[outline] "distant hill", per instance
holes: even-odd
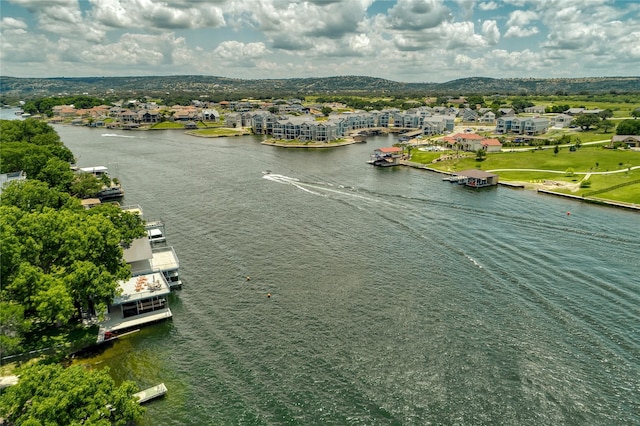
[[[250,96],[265,96],[280,97],[300,95],[339,93],[348,94],[424,95],[493,94],[548,94],[563,93],[567,94],[616,93],[640,93],[640,77],[621,77],[540,79],[536,78],[518,79],[500,79],[476,77],[453,80],[445,83],[405,83],[377,78],[361,76],[341,76],[321,78],[266,79],[250,80],[210,76],[185,75],[181,76],[44,78],[21,78],[0,76],[0,94],[5,95],[32,98],[62,94],[75,95],[84,93],[96,96],[103,96],[109,93],[125,96],[129,93],[153,95],[155,93],[193,93],[194,97],[216,93],[241,93]]]

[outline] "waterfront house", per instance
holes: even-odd
[[[179,260],[172,246],[152,248],[150,239],[146,236],[134,240],[129,246],[125,248],[123,256],[126,263],[130,265],[132,276],[136,276],[154,273],[158,272],[162,273],[171,288],[176,287],[180,287],[182,283],[179,277]]]
[[[118,294],[108,308],[104,320],[99,324],[98,343],[111,339],[124,332],[172,317],[166,297],[170,292],[170,287],[162,273],[152,273],[132,277],[128,280],[119,282]]]
[[[377,166],[386,167],[399,165],[403,153],[403,149],[399,147],[383,147],[375,150],[371,157],[371,160],[367,163]]]
[[[482,141],[485,139],[482,136],[474,133],[458,133],[451,136],[451,137],[455,142],[458,148],[464,151],[472,151],[474,152],[482,148]]]
[[[104,182],[105,180],[109,183],[104,183],[101,190],[95,196],[102,201],[109,199],[116,199],[124,196],[124,191],[120,183],[115,179],[110,178],[108,168],[104,166],[94,166],[92,167],[87,167],[76,169],[76,172],[93,174],[96,177]]]

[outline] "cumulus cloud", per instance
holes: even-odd
[[[399,0],[397,4],[390,9],[387,19],[389,27],[396,30],[420,30],[432,28],[452,19],[452,15],[450,9],[437,0]]]
[[[517,10],[512,12],[511,11],[507,24],[509,26],[523,26],[528,24],[532,21],[538,20],[538,14],[533,11],[529,11]]]
[[[366,11],[373,0],[356,0],[345,2],[288,2],[284,1],[262,2],[244,2],[245,12],[249,14],[250,23],[266,33],[270,37],[277,40],[284,36],[288,38],[305,37],[324,37],[337,39],[349,34],[356,32],[359,24],[366,17]],[[307,43],[302,43],[303,47]]]
[[[263,57],[268,51],[263,43],[244,43],[236,41],[224,41],[212,52],[217,56],[224,59],[233,59],[241,57],[244,58],[250,58],[254,59]]]
[[[214,28],[224,26],[225,20],[221,8],[208,2],[177,2],[146,0],[90,0],[93,6],[92,16],[95,21],[106,26],[116,28],[145,28],[150,27],[156,29],[188,29],[210,27]]]
[[[498,7],[497,3],[493,1],[488,1],[490,2],[481,2],[478,6],[479,9],[483,11],[485,11],[496,10]]]
[[[489,45],[494,45],[498,43],[500,39],[500,32],[498,28],[497,24],[495,20],[488,20],[483,22],[482,27],[482,34],[484,35],[485,39]]]
[[[23,20],[10,17],[5,17],[0,21],[0,25],[3,30],[27,30],[27,24]]]
[[[505,38],[514,37],[526,37],[537,34],[539,31],[537,27],[526,28],[522,28],[518,26],[514,26],[509,28],[505,34]]]
[[[536,26],[528,28],[526,26],[539,18],[537,13],[533,11],[516,10],[511,13],[507,22],[508,29],[505,34],[505,38],[514,37],[527,37],[538,33],[539,31]]]
[[[471,74],[511,76],[556,73],[560,75],[585,75],[605,64],[618,75],[635,74],[640,55],[640,6],[635,2],[613,2],[609,0],[591,0],[581,3],[558,0],[405,0],[374,4],[374,0],[2,0],[0,51],[4,73],[21,74],[25,69],[44,75],[107,75],[205,73],[251,78],[326,75],[362,73],[402,81],[443,81]],[[525,43],[517,38],[533,36]]]

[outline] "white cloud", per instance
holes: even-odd
[[[483,11],[486,11],[495,10],[498,8],[498,4],[497,3],[493,1],[488,1],[490,2],[483,2],[478,5],[478,8]]]
[[[532,11],[527,11],[517,10],[512,12],[511,11],[507,24],[509,26],[524,26],[538,19],[538,14]]]
[[[10,17],[3,17],[0,22],[0,26],[4,32],[4,30],[27,30],[27,24],[23,20]]]
[[[436,0],[398,0],[398,3],[389,10],[389,14],[387,18],[388,26],[393,29],[398,30],[422,30],[436,27],[441,24],[452,19],[451,10]]]
[[[505,34],[505,38],[516,37],[527,37],[538,33],[539,31],[537,27],[526,28],[530,23],[539,19],[538,13],[531,11],[516,10],[510,13],[507,23],[508,28]]]
[[[358,74],[377,76],[399,81],[444,81],[469,75],[506,76],[589,75],[596,69],[600,75],[637,75],[637,64],[640,59],[640,4],[634,2],[595,0],[579,3],[563,0],[400,0],[380,8],[372,7],[373,0],[88,0],[2,0],[0,52],[3,74],[14,75],[145,75],[202,73],[247,78],[272,78]]]
[[[221,8],[213,4],[205,2],[177,2],[145,0],[89,0],[93,4],[92,15],[93,19],[103,25],[115,28],[145,28],[150,27],[154,29],[186,29],[210,27],[214,28],[224,26],[225,20]]]
[[[522,28],[518,26],[511,26],[505,34],[505,38],[514,37],[526,37],[537,34],[539,31],[537,27],[526,28]]]
[[[488,20],[483,22],[482,27],[482,33],[486,40],[489,45],[494,45],[498,43],[500,39],[500,32],[498,28],[497,24],[495,20]]]
[[[224,59],[237,60],[238,58],[245,59],[252,58],[250,59],[260,58],[269,53],[264,44],[265,43],[244,43],[236,41],[225,41],[218,46],[213,52],[214,55]]]

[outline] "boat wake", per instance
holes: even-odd
[[[263,172],[262,178],[284,184],[288,184],[308,193],[324,197],[328,197],[330,194],[334,194],[373,202],[380,202],[380,200],[362,195],[356,192],[356,189],[351,187],[346,187],[343,185],[338,185],[337,188],[334,184],[323,182],[309,183],[303,182],[296,178],[286,176],[272,173],[269,170],[268,173]]]
[[[137,138],[137,136],[126,135],[122,135],[109,133],[106,133],[101,135],[103,137],[107,137],[126,138]]]
[[[304,184],[300,183],[299,179],[294,178],[278,174],[274,174],[270,172],[266,173],[263,173],[263,178],[278,183],[291,185],[299,189],[312,194],[322,196],[326,196],[322,194],[314,191],[310,189],[306,188]]]
[[[481,269],[484,267],[474,259],[471,257],[467,255],[464,256],[471,261],[474,265]]]

